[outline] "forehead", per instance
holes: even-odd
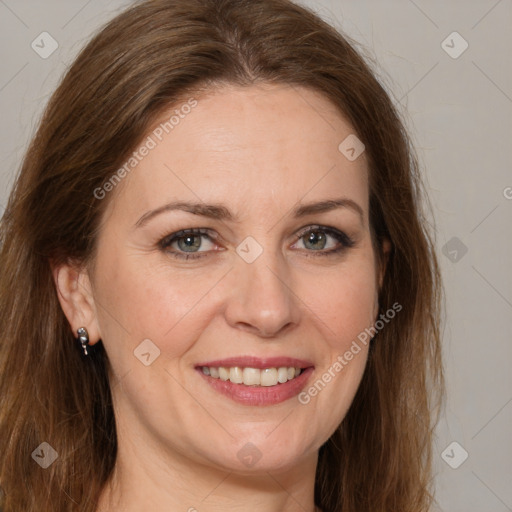
[[[191,96],[164,112],[143,139],[139,152],[143,154],[121,185],[117,202],[129,203],[132,209],[153,208],[162,202],[183,199],[230,203],[236,209],[247,211],[253,207],[260,210],[278,202],[292,205],[303,198],[308,201],[343,195],[358,201],[363,209],[367,209],[367,166],[364,152],[352,162],[340,149],[340,144],[354,136],[354,130],[330,101],[317,92],[308,89],[283,85],[254,85],[245,87],[226,86],[202,95]],[[140,151],[145,146],[150,149]]]

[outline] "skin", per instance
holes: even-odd
[[[240,405],[211,388],[194,368],[199,362],[243,355],[262,357],[287,356],[310,360],[315,368],[305,389],[323,375],[364,329],[372,325],[378,313],[377,295],[384,269],[373,250],[368,215],[368,169],[364,153],[351,163],[338,149],[338,144],[355,131],[326,98],[311,90],[280,85],[260,85],[242,88],[228,85],[196,98],[199,104],[172,130],[104,200],[109,201],[99,235],[95,260],[86,270],[65,265],[53,270],[63,309],[73,330],[87,326],[92,344],[102,339],[114,371],[111,379],[119,447],[116,469],[100,500],[98,511],[180,510],[187,511],[314,511],[314,481],[318,450],[344,418],[360,382],[368,354],[365,346],[308,404],[301,404],[296,397],[270,406]],[[143,214],[176,200],[224,204],[236,221],[212,219],[182,211],[168,211],[155,216],[140,227],[134,227]],[[158,243],[167,236],[185,228],[206,228],[217,238],[199,237],[202,258],[185,260],[174,257],[178,244],[163,250]],[[334,228],[350,236],[354,244],[338,253],[319,255],[341,244],[329,233],[323,242],[310,246],[302,228],[319,225]],[[296,205],[339,198],[349,199],[361,207],[362,216],[349,206],[294,219],[291,212]],[[253,263],[248,263],[235,252],[238,245],[250,235],[264,250]],[[134,350],[147,338],[160,349],[160,356],[147,367],[134,356]],[[249,468],[236,455],[250,441],[262,458]]]

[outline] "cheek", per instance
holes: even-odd
[[[307,405],[318,430],[330,435],[345,416],[359,386],[366,364],[370,338],[366,330],[373,325],[376,301],[376,277],[373,259],[369,257],[360,259],[340,270],[338,274],[316,280],[315,293],[310,296],[308,305],[318,316],[317,329],[321,329],[324,346],[322,353],[321,364],[315,373],[315,378],[299,397],[300,404]]]
[[[138,257],[104,259],[102,266],[98,268],[98,280],[100,284],[97,293],[99,308],[97,308],[103,340],[113,353],[121,351],[131,353],[144,340],[149,339],[170,358],[178,357],[188,350],[203,328],[204,315],[198,316],[196,311],[201,311],[209,300],[204,296],[215,283],[211,273],[207,276],[194,274],[186,271],[171,272],[166,264],[147,266],[143,256]]]
[[[341,268],[338,273],[328,275],[315,279],[314,293],[311,294],[307,302],[311,309],[316,312],[325,325],[325,337],[333,350],[345,350],[345,346],[349,345],[360,333],[373,324],[377,305],[377,291],[375,271],[372,258],[360,259],[357,263]]]

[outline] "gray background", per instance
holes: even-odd
[[[438,251],[445,283],[447,316],[443,338],[447,375],[448,401],[437,432],[435,455],[438,510],[457,512],[512,512],[512,374],[510,370],[512,350],[512,240],[510,227],[512,216],[512,0],[433,1],[419,0],[311,0],[303,2],[364,46],[377,63],[378,72],[406,120],[419,153],[434,210]],[[45,104],[56,83],[77,52],[97,28],[131,2],[127,1],[71,0],[0,0],[0,107],[2,112],[0,127],[0,205],[4,205],[23,154]],[[46,30],[60,45],[52,55],[43,60],[30,45]],[[469,46],[458,58],[452,58],[465,46],[464,39]],[[450,36],[455,30],[463,37]],[[469,457],[462,463],[466,451]]]

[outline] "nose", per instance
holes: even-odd
[[[250,332],[258,336],[266,338],[274,337],[292,328],[299,323],[300,315],[299,299],[294,291],[289,272],[284,261],[276,255],[272,256],[265,250],[255,262],[248,263],[240,258],[236,263],[236,267],[232,273],[232,288],[225,312],[225,316],[229,325],[235,328]]]

